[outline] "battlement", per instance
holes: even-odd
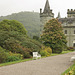
[[[68,9],[67,12],[67,14],[75,14],[75,9]]]

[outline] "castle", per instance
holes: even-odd
[[[66,36],[67,36],[66,41],[67,39],[67,46],[70,47],[75,47],[75,10],[71,9],[72,10],[68,9],[67,12],[67,17],[63,18],[60,17],[60,13],[59,12],[57,17],[59,22],[61,22],[61,24],[63,27],[63,31]],[[50,1],[46,0],[46,2],[45,7],[43,13],[41,8],[40,10],[40,19],[41,23],[40,28],[40,32],[42,32],[44,25],[47,21],[53,18],[54,18],[54,13],[52,13],[52,11],[50,7],[49,2]]]

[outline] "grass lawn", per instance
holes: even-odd
[[[0,68],[2,66],[5,66],[18,63],[28,61],[32,60],[32,58],[28,58],[30,59],[27,59],[16,61],[4,63],[0,64]]]
[[[74,52],[72,51],[63,51],[63,52],[59,54],[53,53],[50,55],[53,56],[63,54],[69,53],[70,52]]]
[[[5,66],[18,63],[27,61],[34,60],[31,58],[26,59],[17,61],[10,62],[4,63],[2,63],[0,64],[0,68],[2,66]],[[63,54],[68,53],[73,51],[63,51],[61,54]],[[51,56],[60,55],[60,54],[51,54]],[[45,56],[41,57],[43,58],[47,57]]]
[[[74,66],[75,68],[75,64],[74,64],[70,67],[69,67],[66,71],[61,74],[61,75],[65,75],[65,73],[67,73],[73,69]]]

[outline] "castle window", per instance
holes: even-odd
[[[67,34],[67,30],[65,30],[65,34]]]
[[[75,43],[74,42],[73,47],[75,47]]]
[[[75,31],[74,29],[74,33],[75,35]]]

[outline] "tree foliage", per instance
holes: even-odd
[[[63,48],[66,46],[67,40],[66,42],[66,37],[63,32],[63,27],[62,29],[61,23],[59,23],[57,19],[52,19],[48,21],[45,25],[43,30],[43,34],[41,35],[42,43],[43,41],[46,46],[50,46],[51,47],[53,52],[56,53],[61,53]]]
[[[6,52],[5,53],[5,49],[3,49],[0,45],[0,63],[5,62],[5,61],[8,56]]]
[[[5,31],[16,31],[22,34],[26,35],[26,31],[27,32],[24,26],[19,22],[15,20],[4,20],[0,22],[0,30]]]
[[[6,16],[2,16],[0,17],[0,21],[5,20],[3,19],[16,20],[22,23],[28,32],[27,31],[27,35],[31,37],[35,36],[39,36],[40,32],[40,20],[39,13],[33,12],[21,12],[17,13],[14,13],[10,15]]]
[[[43,45],[39,42],[28,37],[26,33],[27,32],[23,25],[20,23],[14,20],[4,20],[0,22],[0,46],[4,49],[6,49],[7,53],[9,51],[10,52],[11,51],[13,53],[18,53],[22,54],[24,58],[29,57],[31,57],[32,53],[32,51],[38,51],[39,52],[42,46]]]

